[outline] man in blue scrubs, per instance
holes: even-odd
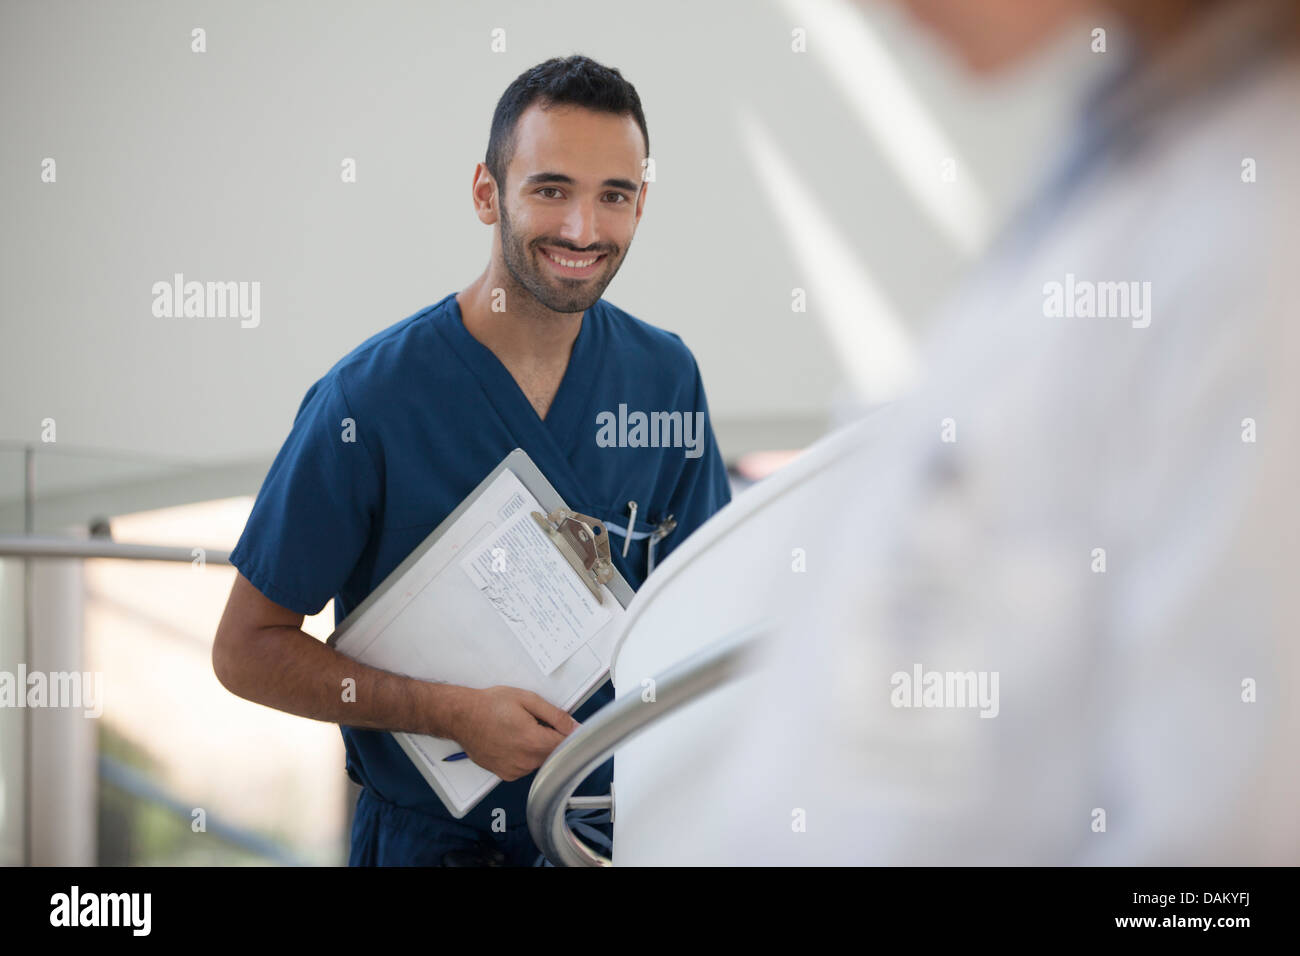
[[[651,540],[659,561],[730,499],[726,475],[708,419],[705,393],[694,357],[678,336],[642,322],[600,298],[625,257],[644,207],[648,135],[637,91],[616,71],[579,56],[546,61],[515,79],[496,106],[485,163],[478,164],[472,190],[476,215],[494,229],[490,263],[475,282],[366,340],[309,388],[230,560],[240,570],[213,647],[214,670],[235,694],[285,711],[341,724],[349,775],[363,787],[352,829],[352,865],[534,864],[539,857],[526,828],[525,805],[534,770],[577,723],[540,697],[513,687],[474,689],[414,680],[357,664],[301,631],[302,615],[315,614],[333,597],[336,623],[353,610],[514,447],[524,448],[571,508],[605,521],[616,566],[635,589],[645,579]],[[456,740],[473,760],[505,780],[461,821],[451,817],[388,731],[426,733]],[[612,759],[591,776],[578,793],[607,793],[612,777]],[[576,714],[581,721],[614,697],[608,681]],[[607,841],[611,827],[602,822],[581,832]]]

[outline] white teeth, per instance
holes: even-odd
[[[598,257],[586,260],[580,261],[569,260],[560,258],[548,252],[547,255],[554,261],[567,267],[574,268],[584,268],[595,262]]]

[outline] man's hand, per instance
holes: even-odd
[[[453,737],[472,761],[506,781],[513,781],[535,770],[567,735],[580,726],[570,715],[530,691],[508,686],[496,686],[481,690],[471,690],[464,694],[464,702],[458,711],[453,728]]]

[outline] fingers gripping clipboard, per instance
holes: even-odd
[[[338,626],[327,642],[338,651],[369,666],[415,678],[476,688],[505,685],[531,690],[562,709],[573,713],[605,681],[625,610],[635,593],[611,562],[607,532],[600,521],[571,511],[525,452],[516,448]],[[444,761],[463,748],[453,740],[395,731],[394,738],[453,816],[462,818],[500,782],[500,778],[468,760]]]

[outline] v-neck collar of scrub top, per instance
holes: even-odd
[[[601,365],[605,337],[600,312],[604,300],[599,300],[585,312],[563,376],[545,419],[541,418],[510,372],[490,349],[474,337],[465,326],[458,302],[453,292],[446,301],[449,320],[441,324],[454,350],[477,377],[487,399],[494,406],[513,434],[520,437],[531,436],[554,449],[566,463],[570,460],[579,428],[583,425],[590,395]]]

